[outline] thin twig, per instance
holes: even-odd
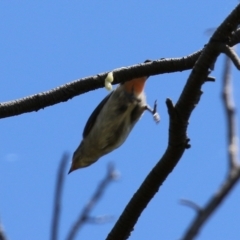
[[[214,43],[217,49],[218,48],[219,48],[219,52],[220,51],[230,58],[235,67],[239,70],[240,70],[240,60],[237,54],[234,50],[234,48],[232,48],[227,45],[222,43],[218,44]]]
[[[97,224],[103,224],[114,220],[114,217],[110,215],[104,215],[102,216],[92,217],[88,217],[88,223]]]
[[[64,154],[61,159],[60,163],[56,180],[55,196],[54,203],[53,213],[51,231],[51,235],[50,239],[53,240],[57,240],[58,238],[58,231],[60,218],[61,210],[61,205],[63,186],[64,181],[65,173],[66,168],[69,157],[68,154]]]
[[[90,213],[93,209],[94,207],[99,201],[110,182],[111,182],[117,178],[119,178],[118,177],[117,173],[112,164],[109,164],[105,178],[99,183],[99,185],[96,190],[91,199],[83,209],[78,218],[72,226],[66,239],[69,240],[73,240],[76,236],[81,227],[90,220],[91,223],[92,218],[90,215]]]
[[[201,212],[202,209],[201,208],[199,205],[192,201],[187,199],[180,199],[180,203],[183,205],[187,206],[193,209],[197,212]]]
[[[183,240],[191,240],[195,238],[193,237],[196,237],[200,230],[207,221],[212,214],[228,195],[233,188],[239,180],[240,178],[240,167],[239,167],[235,169],[235,170],[232,174],[228,176],[224,183],[220,188],[218,192],[216,192],[202,209],[192,222],[185,233],[182,239]]]
[[[235,140],[237,139],[235,110],[231,88],[230,67],[231,63],[229,58],[227,56],[225,66],[223,77],[223,94],[222,92],[223,100],[223,104],[225,109],[227,121],[228,139],[228,144],[229,148],[228,151],[229,165],[229,169],[227,177],[217,193],[212,196],[207,203],[197,215],[188,228],[184,235],[183,240],[192,240],[198,234],[200,230],[207,221],[212,214],[220,205],[226,198],[239,180],[240,180],[240,166],[237,160],[237,153],[238,145],[237,147],[238,142]]]
[[[222,96],[224,108],[226,115],[228,134],[228,154],[229,164],[230,170],[238,165],[238,137],[236,133],[237,131],[236,126],[237,128],[236,119],[236,111],[233,98],[233,92],[231,78],[231,72],[230,67],[231,69],[231,63],[230,59],[226,57],[225,66],[223,76],[223,85]]]

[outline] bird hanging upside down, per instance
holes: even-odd
[[[160,118],[157,112],[157,104],[155,100],[154,109],[152,109],[147,105],[144,90],[145,83],[148,77],[141,77],[119,84],[117,88],[104,98],[92,113],[87,122],[83,132],[83,139],[73,155],[72,164],[69,173],[80,168],[86,167],[94,163],[102,156],[107,154],[122,145],[128,136],[130,132],[145,110],[150,111],[153,115],[154,119],[158,124]]]

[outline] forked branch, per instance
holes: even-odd
[[[29,112],[35,111],[63,102],[67,101],[72,98],[84,93],[100,88],[104,87],[104,81],[108,73],[108,72],[97,74],[98,75],[83,78],[73,81],[48,91],[36,94],[26,97],[7,102],[0,103],[0,118],[4,118],[18,115]],[[190,55],[180,58],[163,58],[156,60],[117,69],[114,70],[114,80],[113,85],[121,82],[130,80],[134,78],[145,76],[152,76],[160,74],[177,72],[192,69],[201,54],[203,49]],[[231,35],[227,44],[228,46],[232,46],[240,42],[239,29],[236,33]],[[210,76],[209,80],[212,80]]]
[[[224,109],[226,113],[228,138],[228,156],[229,168],[227,176],[225,180],[217,192],[210,198],[206,204],[201,210],[196,212],[196,216],[186,231],[184,235],[183,240],[190,240],[194,239],[204,225],[212,214],[220,205],[223,202],[239,180],[240,178],[240,164],[238,160],[238,140],[236,128],[236,119],[234,102],[233,100],[230,71],[231,61],[227,56],[226,58],[225,67],[223,77],[223,88],[222,92]]]
[[[163,156],[148,175],[132,198],[129,202],[113,228],[107,237],[107,240],[120,240],[127,239],[130,235],[138,219],[145,208],[159,189],[159,188],[174,168],[180,159],[186,148],[189,148],[189,140],[187,136],[187,131],[188,121],[202,94],[201,88],[208,78],[209,70],[213,67],[216,60],[220,53],[219,49],[214,46],[214,43],[222,43],[227,45],[226,38],[231,36],[232,32],[237,29],[237,27],[240,22],[240,4],[235,9],[218,28],[210,40],[201,53],[197,61],[175,106],[173,104],[168,98],[167,105],[170,119],[169,134],[169,141],[168,146]]]

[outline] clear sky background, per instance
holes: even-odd
[[[142,62],[147,59],[154,59],[186,56],[202,48],[209,38],[206,30],[216,28],[239,2],[233,0],[157,1],[36,1],[0,1],[0,102],[7,101],[42,92],[83,77]],[[55,186],[55,177],[62,154],[66,151],[72,155],[82,137],[82,131],[89,116],[95,107],[108,92],[103,88],[77,97],[67,102],[52,106],[40,111],[0,120],[0,217],[7,235],[11,240],[28,239],[38,240],[49,239]],[[180,162],[164,183],[160,190],[142,214],[130,239],[134,240],[145,239],[180,239],[195,215],[193,210],[179,204],[179,199],[186,198],[202,206],[220,186],[226,175],[227,170],[226,123],[220,95],[223,63],[224,57],[220,57],[211,75],[218,80],[214,83],[206,83],[203,88],[204,93],[199,104],[192,114],[188,131],[192,147],[186,151]],[[60,239],[64,239],[71,225],[91,196],[100,180],[105,176],[107,164],[112,161],[121,174],[120,179],[110,185],[105,194],[92,213],[92,216],[107,215],[115,216],[113,220],[103,225],[87,224],[78,235],[78,239],[104,239],[128,202],[143,180],[165,151],[167,144],[169,120],[165,103],[167,97],[176,102],[190,72],[186,71],[181,73],[167,74],[150,77],[146,85],[147,101],[152,106],[156,98],[159,104],[158,109],[161,116],[161,123],[157,126],[149,113],[145,113],[135,127],[122,147],[103,157],[91,167],[74,172],[66,177],[60,227]],[[198,237],[199,240],[218,239],[216,240],[239,239],[240,207],[239,208],[240,188],[239,183],[220,208],[213,214]],[[233,69],[235,103],[240,103],[240,92],[239,73]]]

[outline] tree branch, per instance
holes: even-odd
[[[58,231],[60,218],[61,210],[61,204],[63,187],[64,179],[65,176],[64,171],[66,170],[66,166],[69,158],[67,154],[64,154],[61,159],[60,163],[56,180],[56,184],[55,195],[54,204],[52,221],[51,232],[51,240],[57,240],[58,238]]]
[[[63,102],[67,101],[72,98],[87,92],[100,88],[104,87],[104,81],[108,73],[108,72],[97,74],[98,75],[82,78],[60,86],[51,90],[11,101],[0,103],[0,118],[4,118],[18,115],[29,112],[36,111]],[[201,54],[203,49],[190,55],[180,58],[163,58],[145,63],[138,64],[126,67],[119,68],[114,70],[114,80],[113,84],[117,84],[121,82],[128,81],[134,78],[145,76],[152,76],[160,74],[177,72],[192,69],[197,60]],[[238,29],[229,37],[228,44],[229,46],[233,46],[240,42],[240,30]],[[225,50],[229,52],[226,48]]]
[[[118,178],[118,174],[117,174],[115,169],[114,169],[113,165],[110,164],[108,167],[107,173],[105,177],[100,183],[96,190],[91,199],[83,209],[81,213],[78,218],[72,226],[66,239],[69,240],[73,240],[76,236],[78,232],[83,225],[84,223],[88,222],[88,220],[92,221],[92,217],[90,217],[90,213],[96,204],[99,201],[107,187],[109,183]]]
[[[104,87],[104,81],[108,73],[107,72],[76,80],[58,87],[51,90],[33,95],[23,98],[7,102],[0,103],[0,118],[4,118],[14,116],[33,111],[37,111],[46,107],[51,106],[58,103],[67,101],[72,98],[79,95],[87,92],[93,90]],[[116,84],[121,82],[130,80],[137,77],[149,76],[166,73],[181,71],[191,69],[198,58],[201,52],[201,50],[186,57],[170,59],[165,59],[155,60],[150,62],[144,63],[139,64],[128,67],[119,68],[114,70],[114,82],[111,84]]]
[[[236,44],[240,42],[240,28],[237,29],[237,30],[233,32],[230,38],[229,42],[229,46],[235,46]]]
[[[180,202],[181,204],[187,206],[191,208],[197,212],[201,212],[202,211],[201,207],[194,202],[190,200],[186,199],[181,199]]]
[[[230,174],[224,183],[221,187],[218,192],[216,192],[213,196],[208,202],[205,207],[202,208],[202,211],[198,212],[198,213],[188,229],[187,230],[182,239],[183,240],[192,240],[198,234],[200,230],[214,211],[215,211],[230,192],[233,188],[240,178],[240,167],[237,167],[234,172],[233,171],[231,176]]]
[[[237,27],[240,21],[240,4],[235,9],[226,19],[215,32],[209,42],[205,47],[193,68],[179,99],[175,106],[172,103],[168,98],[166,102],[170,118],[169,135],[169,142],[166,151],[160,160],[148,175],[142,184],[129,202],[113,228],[107,237],[107,240],[127,239],[130,235],[138,219],[142,212],[153,197],[156,194],[160,187],[167,177],[172,171],[180,159],[186,148],[189,148],[189,140],[186,134],[189,119],[192,112],[199,100],[202,93],[201,88],[208,76],[209,69],[211,69],[220,53],[218,49],[214,46],[214,42],[219,42],[226,43],[226,37],[231,35],[231,34]]]
[[[222,96],[224,108],[226,115],[227,125],[228,135],[227,133],[228,139],[228,152],[229,166],[230,170],[238,166],[238,142],[236,118],[236,111],[233,96],[231,78],[231,64],[230,60],[226,56],[225,67],[223,77],[223,83]]]
[[[217,193],[216,193],[210,198],[208,202],[198,213],[184,235],[183,240],[192,240],[199,232],[208,219],[212,214],[220,205],[230,192],[239,180],[240,178],[240,166],[237,160],[238,144],[237,138],[235,109],[233,100],[231,83],[230,72],[230,68],[231,64],[230,59],[226,57],[225,67],[223,77],[223,91],[222,89],[223,104],[225,109],[227,121],[228,137],[228,149],[229,169],[228,174],[226,179],[220,188]]]

